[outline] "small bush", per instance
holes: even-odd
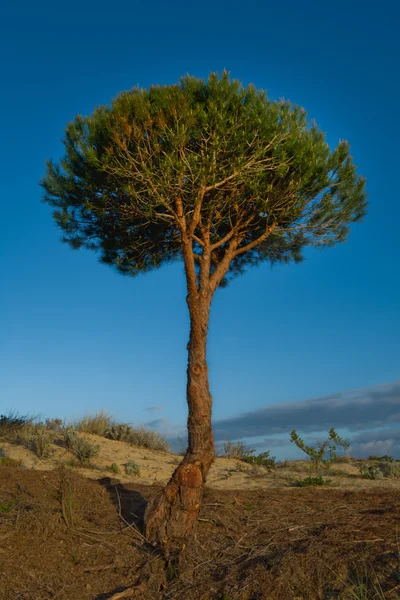
[[[19,434],[20,442],[35,453],[39,458],[43,459],[49,457],[51,454],[51,445],[48,433],[46,427],[43,423],[33,425],[31,424],[25,426],[21,429]]]
[[[46,419],[45,423],[47,431],[48,430],[55,431],[59,431],[61,430],[63,425],[63,421],[62,420],[57,418],[58,419]]]
[[[15,509],[18,504],[18,500],[14,499],[9,499],[11,500],[3,501],[0,500],[0,514],[6,514],[11,512]]]
[[[400,478],[400,464],[396,462],[384,461],[377,461],[379,462],[362,464],[360,467],[360,472],[363,477],[368,479],[375,480],[385,478]]]
[[[374,480],[383,478],[384,476],[378,465],[374,464],[362,464],[360,467],[360,472],[363,478]]]
[[[106,434],[114,425],[112,417],[107,413],[103,411],[99,411],[93,415],[85,415],[81,420],[74,422],[74,429],[80,432],[95,434],[101,436],[105,436]]]
[[[130,443],[131,439],[131,436],[133,429],[129,424],[122,423],[115,424],[105,432],[105,437],[113,440],[126,442]]]
[[[242,442],[240,441],[236,442],[228,442],[224,443],[223,453],[222,456],[243,461],[255,467],[263,467],[269,470],[275,468],[275,457],[270,457],[270,450],[256,455],[254,450]]]
[[[247,463],[253,466],[260,466],[270,470],[274,469],[276,465],[275,461],[276,461],[275,457],[270,457],[270,450],[266,451],[257,455],[246,456],[243,460]]]
[[[139,466],[136,462],[132,460],[125,464],[125,473],[128,475],[139,475],[140,471]]]
[[[147,429],[143,427],[141,427],[133,430],[133,435],[130,443],[138,447],[141,447],[157,451],[166,452],[170,452],[170,446],[166,438],[156,430]]]
[[[228,441],[224,443],[222,456],[228,458],[236,459],[241,460],[246,460],[254,455],[254,450],[241,441],[235,442]]]
[[[145,448],[158,451],[167,452],[170,450],[169,444],[165,437],[155,430],[147,429],[143,427],[135,428],[127,424],[122,423],[120,424],[114,424],[105,434],[107,438],[129,443],[137,447]]]
[[[337,455],[336,460],[335,462],[344,464],[348,464],[352,462],[354,459],[348,454],[344,454],[346,455],[338,456]]]
[[[72,459],[65,460],[60,462],[60,467],[63,468],[74,469],[81,468],[82,466],[81,462],[75,458],[70,458]]]
[[[119,474],[120,472],[120,468],[118,464],[117,463],[113,463],[109,468],[110,471],[116,474]]]
[[[369,456],[368,460],[373,461],[381,461],[394,462],[394,459],[390,456],[386,455],[380,456],[382,457],[372,455],[370,456]]]
[[[4,414],[0,415],[0,439],[6,439],[9,441],[14,441],[14,438],[17,432],[19,432],[23,427],[32,422],[33,419],[25,415],[20,415],[16,412],[10,412],[4,416]]]
[[[328,484],[332,481],[327,479],[326,480],[321,477],[322,476],[313,477],[309,476],[302,480],[296,480],[293,484],[297,487],[319,486],[330,485]]]
[[[16,460],[5,456],[1,456],[3,457],[0,457],[0,467],[22,467],[23,465],[21,460]]]
[[[396,462],[392,461],[394,462],[382,462],[379,464],[379,468],[380,468],[384,476],[384,477],[393,478],[400,478],[400,463]]]
[[[100,446],[91,442],[83,437],[79,436],[78,432],[71,427],[67,427],[64,431],[64,440],[67,447],[78,459],[82,465],[86,465],[89,463],[90,459],[98,455],[100,450]]]

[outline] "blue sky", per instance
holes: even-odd
[[[398,9],[395,2],[289,2],[284,3],[253,2],[145,3],[70,2],[62,7],[43,1],[4,6],[0,26],[2,143],[0,149],[2,210],[0,244],[0,411],[10,409],[49,416],[73,417],[102,407],[119,419],[137,423],[152,423],[170,436],[183,433],[186,419],[185,378],[188,321],[182,265],[176,264],[137,279],[127,279],[98,263],[95,255],[63,246],[47,206],[40,203],[39,181],[44,173],[44,159],[61,157],[64,126],[78,113],[89,114],[96,105],[107,103],[119,92],[135,85],[171,84],[187,73],[201,77],[226,68],[234,77],[267,90],[272,99],[285,98],[303,106],[325,132],[330,145],[347,138],[359,173],[367,177],[369,207],[367,219],[353,226],[347,243],[325,250],[308,250],[304,264],[253,269],[216,295],[210,323],[209,357],[216,426],[247,412],[259,418],[259,411],[284,403],[304,403],[323,398],[326,406],[352,389],[361,400],[372,397],[377,415],[383,400],[379,393],[389,385],[395,396],[385,422],[366,421],[360,404],[358,430],[354,420],[346,433],[357,436],[360,427],[377,435],[367,443],[394,440],[384,447],[400,457],[400,443],[393,431],[400,418],[400,366],[400,294],[398,225],[400,218],[398,183],[399,140]],[[273,442],[268,427],[245,439],[261,446]],[[310,432],[299,420],[298,430],[317,437],[328,423],[322,419]],[[276,447],[277,456],[294,454],[289,446]],[[221,429],[225,436],[240,437],[238,429]]]

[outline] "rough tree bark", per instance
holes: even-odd
[[[187,386],[188,420],[188,449],[182,461],[174,472],[165,489],[148,505],[145,516],[145,534],[147,539],[160,545],[166,553],[183,545],[184,541],[194,529],[200,509],[205,481],[215,455],[214,441],[211,422],[212,410],[212,399],[209,387],[206,351],[210,309],[212,298],[218,282],[212,284],[210,277],[211,255],[209,249],[209,231],[204,235],[205,243],[197,277],[192,237],[195,225],[200,217],[200,203],[195,219],[192,223],[191,230],[188,231],[181,200],[176,201],[176,214],[182,238],[182,248],[188,292],[187,301],[190,318],[190,333],[188,347]]]
[[[185,538],[191,534],[196,523],[201,504],[204,484],[215,455],[214,442],[211,423],[212,401],[209,386],[206,354],[207,334],[211,299],[210,295],[198,294],[195,298],[189,293],[187,300],[190,314],[190,336],[188,346],[187,387],[188,417],[188,451],[173,474],[165,489],[148,506],[145,516],[145,535],[149,540],[158,544],[166,551],[181,547]]]

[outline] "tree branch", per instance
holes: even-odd
[[[225,252],[223,257],[216,267],[210,278],[210,288],[213,294],[228,271],[231,262],[235,255],[236,248],[240,241],[237,237],[233,237],[229,246]]]
[[[234,252],[234,256],[237,256],[242,254],[252,249],[258,245],[263,241],[268,238],[271,233],[276,229],[277,225],[277,223],[273,223],[269,228],[267,225],[266,231],[260,236],[255,240],[254,240],[248,244],[238,249]]]
[[[212,251],[220,247],[227,242],[244,227],[247,227],[251,222],[254,218],[254,215],[251,215],[248,219],[243,222],[243,223],[239,221],[226,235],[217,242],[211,245],[210,250]]]
[[[178,225],[181,232],[182,248],[188,291],[189,296],[196,297],[198,292],[197,278],[195,266],[195,259],[192,244],[192,238],[188,234],[186,226],[186,221],[183,209],[182,198],[177,198],[175,202]]]

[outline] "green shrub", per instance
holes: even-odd
[[[341,456],[337,456],[335,462],[339,463],[348,464],[352,462],[353,461],[352,457],[348,454],[345,454]]]
[[[255,455],[248,456],[242,459],[245,462],[254,466],[259,466],[264,467],[270,470],[274,469],[276,465],[275,461],[276,461],[275,457],[270,457],[270,449],[268,451]]]
[[[14,509],[18,504],[18,500],[16,499],[12,499],[8,500],[0,501],[0,514],[7,514],[13,511]]]
[[[49,433],[46,429],[46,426],[42,423],[34,423],[31,421],[25,421],[23,425],[10,430],[8,436],[8,440],[15,444],[22,445],[31,450],[40,458],[48,458],[51,454],[51,441],[49,437]]]
[[[11,411],[7,414],[0,415],[0,439],[5,439],[9,441],[13,442],[16,434],[18,432],[25,426],[33,421],[33,419],[25,415],[21,415],[16,412]]]
[[[319,486],[329,485],[330,482],[331,484],[331,480],[325,479],[327,480],[324,479],[320,476],[313,477],[309,476],[302,480],[298,480],[294,481],[294,485],[298,487]]]
[[[125,464],[125,473],[128,475],[139,475],[140,471],[139,466],[135,461],[131,460],[132,461],[127,461],[129,462]]]
[[[55,418],[57,419],[46,419],[45,423],[47,431],[48,430],[55,431],[59,431],[61,430],[63,425],[63,421],[61,419]]]
[[[116,474],[119,474],[120,472],[120,468],[118,464],[117,463],[113,463],[110,467],[109,470]]]
[[[76,457],[82,465],[86,465],[89,463],[90,459],[98,455],[100,450],[100,446],[91,442],[83,437],[79,436],[78,432],[71,427],[67,427],[63,432],[65,443],[67,447]]]
[[[400,463],[392,461],[387,461],[385,462],[383,461],[379,463],[379,467],[383,473],[384,477],[391,478],[400,478]]]
[[[81,420],[75,422],[73,428],[80,432],[99,435],[100,436],[105,436],[107,432],[114,424],[112,417],[108,413],[104,411],[99,411],[93,415],[88,414],[84,416]]]
[[[22,467],[23,465],[21,460],[16,460],[5,456],[1,456],[3,457],[0,457],[0,467]]]
[[[46,427],[42,422],[37,424],[29,424],[24,426],[20,431],[18,437],[20,442],[35,453],[41,459],[49,457],[51,454],[51,442]]]
[[[400,464],[396,462],[384,461],[380,460],[374,463],[365,463],[360,466],[360,472],[363,477],[368,479],[375,480],[385,478],[400,478]]]
[[[65,460],[61,461],[60,466],[62,468],[76,469],[82,467],[82,463],[78,460],[75,458]]]
[[[362,464],[360,467],[360,472],[363,478],[374,480],[383,478],[384,476],[382,472],[377,464]]]
[[[242,460],[252,457],[254,454],[254,450],[241,441],[235,442],[228,441],[224,443],[222,456],[228,458]]]
[[[114,424],[105,434],[107,438],[129,443],[137,447],[145,448],[158,451],[168,452],[170,448],[169,444],[165,437],[155,430],[149,429],[142,427],[136,428],[124,423]]]
[[[131,439],[131,436],[133,429],[129,424],[121,423],[117,423],[119,424],[115,424],[106,431],[105,436],[106,437],[113,440],[126,442],[130,443]]]
[[[275,468],[275,457],[270,457],[270,450],[256,455],[254,450],[241,441],[235,442],[228,441],[224,443],[223,451],[222,455],[223,457],[235,459],[243,461],[255,467],[264,467],[270,470]]]
[[[293,443],[310,457],[312,466],[315,470],[318,473],[322,467],[326,469],[330,468],[337,459],[337,448],[340,447],[346,450],[350,447],[349,442],[338,435],[334,428],[331,428],[329,432],[328,437],[324,442],[317,442],[315,446],[307,446],[301,437],[297,434],[296,430],[293,430],[290,435],[290,441]]]
[[[382,457],[372,455],[368,457],[368,460],[373,461],[381,461],[394,462],[394,459],[390,456],[386,455],[380,456]]]

